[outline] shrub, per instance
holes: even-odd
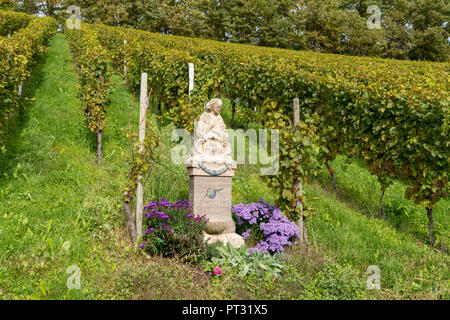
[[[215,247],[214,252],[211,259],[206,266],[205,271],[213,271],[215,275],[220,275],[226,272],[231,272],[236,273],[241,277],[245,277],[248,275],[267,275],[272,276],[280,274],[283,270],[283,266],[276,255],[273,256],[266,252],[264,253],[257,251],[250,253],[248,249],[244,246],[237,249],[232,247],[228,242],[226,246]]]
[[[23,13],[17,12],[0,10],[0,36],[7,36],[21,29],[26,27],[31,20],[35,18],[34,16]]]
[[[22,112],[22,106],[19,91],[19,85],[27,80],[31,75],[32,70],[39,58],[46,50],[46,46],[49,39],[53,36],[57,29],[56,20],[50,17],[42,18],[36,18],[32,16],[28,16],[29,21],[26,23],[20,19],[26,16],[10,13],[0,12],[0,36],[4,30],[2,28],[9,24],[3,19],[8,15],[11,19],[11,24],[16,25],[17,32],[13,33],[10,38],[0,37],[0,132],[7,123],[12,114]],[[4,145],[0,142],[0,150],[4,150]],[[0,136],[0,140],[4,138]]]
[[[259,203],[242,204],[234,205],[232,209],[233,216],[237,223],[237,233],[241,234],[244,239],[251,239],[258,244],[254,247],[250,249],[251,254],[253,251],[274,253],[284,251],[286,246],[290,246],[300,237],[298,226],[283,215],[279,208],[261,198]]]
[[[145,231],[140,247],[153,255],[160,254],[165,257],[178,257],[185,261],[196,262],[206,253],[206,245],[203,241],[202,234],[206,227],[207,219],[205,216],[194,216],[192,213],[192,205],[186,200],[174,202],[169,202],[161,197],[159,202],[153,201],[147,206],[144,207],[145,215],[143,224]]]
[[[102,154],[102,135],[106,125],[106,111],[110,101],[110,94],[111,72],[110,67],[111,61],[108,53],[99,42],[97,32],[89,29],[82,25],[81,30],[65,28],[65,32],[74,57],[74,61],[77,67],[78,85],[79,92],[83,103],[84,112],[87,119],[88,127],[91,132],[96,132],[97,136],[97,161],[100,165]]]

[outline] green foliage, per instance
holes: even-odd
[[[444,61],[449,61],[450,57],[449,50],[450,45],[448,40],[450,35],[449,17],[450,15],[450,5],[444,0],[420,0],[410,7],[411,23],[414,27],[412,37],[413,42],[409,54],[409,58],[415,60]]]
[[[378,56],[383,50],[383,35],[381,30],[369,30],[366,25],[366,12],[359,12],[355,10],[343,10],[341,7],[343,1],[337,0],[300,0],[298,3],[298,8],[291,14],[294,25],[295,41],[299,49],[317,51],[321,52],[369,56]]]
[[[25,121],[16,116],[11,119],[6,153],[0,154],[0,171],[5,172],[0,178],[0,299],[315,299],[319,298],[342,299],[448,299],[448,254],[423,245],[418,239],[380,219],[372,219],[362,214],[357,205],[366,206],[365,198],[373,196],[375,205],[380,195],[375,177],[360,174],[349,164],[347,177],[336,162],[329,162],[336,170],[340,186],[354,185],[348,191],[354,198],[352,203],[343,203],[314,183],[304,186],[317,213],[307,221],[311,244],[304,252],[299,248],[288,252],[282,261],[286,268],[277,278],[249,274],[243,279],[236,273],[226,273],[214,281],[199,268],[181,263],[176,259],[148,258],[135,254],[135,247],[125,235],[123,209],[116,197],[127,182],[126,175],[130,165],[124,160],[130,158],[130,140],[119,130],[129,125],[136,131],[139,115],[139,103],[133,103],[133,95],[122,87],[120,78],[114,76],[114,87],[104,142],[106,156],[102,167],[92,166],[92,148],[82,128],[84,121],[69,49],[63,35],[59,34],[51,40],[49,54],[24,87],[24,95],[35,97],[32,107],[25,110]],[[170,194],[170,199],[186,198],[188,185],[184,166],[170,163],[171,134],[174,126],[158,127],[155,120],[154,128],[160,139],[161,164],[156,164],[145,190],[150,199]],[[269,195],[270,191],[247,166],[239,166],[233,184],[233,193],[237,190],[238,201],[249,202],[261,191]],[[387,191],[386,200],[405,214],[413,214],[414,203],[401,198],[402,191],[394,184]],[[359,283],[365,283],[367,265],[380,265],[382,289],[361,292]],[[82,274],[82,290],[68,290],[66,268],[74,264],[80,267]],[[450,211],[448,201],[440,201],[435,206],[436,220],[444,221]],[[447,234],[449,229],[447,221],[440,229]],[[64,249],[68,240],[71,244],[68,252]],[[325,281],[321,287],[316,277]],[[426,231],[422,219],[421,228]]]
[[[120,28],[110,28],[100,25],[95,25],[91,27],[98,31],[100,41],[111,53],[114,64],[121,72],[124,61],[127,61],[127,73],[126,78],[127,84],[136,91],[139,87],[142,72],[148,72],[148,82],[154,97],[161,105],[164,119],[172,122],[192,132],[194,120],[199,117],[203,109],[203,104],[218,86],[220,79],[216,80],[207,68],[206,64],[184,51],[173,49],[168,49],[152,42],[145,41],[146,33],[135,30]],[[188,63],[194,63],[196,71],[196,86],[189,97],[188,90]]]
[[[152,44],[140,43],[134,48],[130,48],[130,55],[127,60],[129,68],[127,75],[127,81],[129,85],[137,87],[138,81],[142,72],[148,72],[149,78],[149,84],[154,90],[154,94],[157,100],[162,103],[163,115],[165,119],[172,121],[176,124],[191,131],[193,130],[193,120],[199,116],[202,109],[201,101],[207,100],[207,95],[199,93],[200,89],[196,91],[190,102],[188,94],[188,63],[192,62],[201,68],[199,61],[190,57],[187,53],[181,51],[171,50],[162,50]],[[201,86],[202,78],[197,78],[198,86]]]
[[[80,6],[83,18],[90,23],[100,23],[174,35],[204,38],[221,41],[292,49],[309,50],[321,52],[405,59],[448,61],[449,9],[446,0],[269,0],[227,0],[223,1],[209,0],[126,0],[104,1],[82,0],[65,0],[60,2],[65,8],[74,4]],[[379,6],[381,13],[381,29],[368,29],[366,23],[372,13],[366,12],[370,5]],[[47,0],[42,10],[51,15],[53,11]],[[33,12],[32,5],[27,12]],[[61,14],[65,17],[65,12],[61,9]]]
[[[0,131],[12,114],[20,111],[20,106],[19,85],[24,82],[30,77],[33,66],[34,67],[38,57],[46,51],[46,44],[48,40],[56,32],[56,21],[52,18],[36,18],[22,14],[0,11],[0,33],[14,32],[10,38],[0,37]],[[4,149],[2,142],[0,140],[0,150]]]
[[[154,130],[154,122],[146,119],[146,134],[143,142],[141,143],[136,141],[138,133],[134,132],[127,132],[127,137],[131,139],[132,145],[132,153],[131,168],[129,174],[129,183],[123,195],[123,200],[128,203],[132,200],[136,191],[138,182],[140,176],[147,180],[155,165],[155,161],[159,162],[161,154],[158,149],[160,141]]]
[[[110,99],[110,63],[108,54],[98,41],[96,32],[85,28],[84,24],[81,30],[66,28],[65,32],[69,41],[76,65],[79,82],[78,88],[83,102],[84,112],[88,119],[88,127],[93,132],[103,131],[106,125],[106,109]]]
[[[177,144],[172,139],[173,131],[177,128],[173,125],[163,126],[159,125],[155,115],[146,121],[151,121],[151,125],[159,142],[157,147],[152,149],[152,162],[151,160],[152,170],[148,172],[147,176],[143,175],[145,179],[143,183],[144,185],[144,192],[146,199],[158,199],[163,197],[169,199],[188,199],[189,195],[189,179],[186,173],[186,169],[184,165],[176,164],[172,162],[172,148]]]
[[[319,160],[321,157],[320,138],[317,134],[318,128],[318,114],[311,116],[305,114],[302,120],[297,127],[294,127],[289,117],[284,113],[282,109],[278,108],[276,103],[268,103],[263,111],[265,115],[268,128],[280,130],[279,167],[279,172],[275,175],[266,177],[267,183],[277,191],[278,195],[276,201],[277,205],[291,221],[297,221],[301,216],[305,217],[309,216],[313,209],[306,207],[306,200],[304,193],[300,197],[299,183],[306,184],[308,176],[312,176],[316,174],[321,164]],[[302,204],[302,206],[297,205],[299,200]]]
[[[0,10],[0,36],[7,36],[10,34],[12,34],[18,30],[27,26],[30,21],[35,17],[22,13],[7,11]]]
[[[83,24],[82,29],[74,29],[66,28],[65,31],[74,57],[75,65],[78,77],[78,87],[83,103],[84,113],[87,119],[87,124],[90,131],[97,133],[97,162],[100,166],[102,155],[102,136],[107,123],[106,116],[106,111],[110,102],[111,80],[111,64],[109,55],[97,39],[97,33],[93,30],[86,29]]]
[[[320,126],[308,124],[309,128],[317,127],[312,135],[311,150],[320,159],[333,160],[337,153],[346,152],[364,159],[372,173],[377,176],[383,188],[388,187],[390,179],[396,178],[407,182],[406,197],[425,207],[432,208],[434,204],[449,193],[448,175],[450,159],[447,150],[450,145],[448,78],[448,64],[424,63],[330,55],[265,48],[173,36],[168,36],[123,28],[95,26],[105,35],[101,38],[114,37],[116,43],[127,37],[133,49],[129,82],[136,85],[141,71],[152,70],[155,75],[154,90],[172,98],[164,104],[169,107],[166,113],[169,118],[187,125],[190,111],[185,103],[187,84],[187,63],[189,59],[196,64],[196,85],[200,98],[218,90],[235,103],[240,116],[246,121],[273,122],[277,120],[265,113],[265,101],[275,104],[280,112],[291,118],[291,108],[292,98],[297,97],[300,101],[300,112],[305,118],[301,120],[307,123],[307,115],[317,114],[316,121]],[[289,184],[281,193],[286,200],[294,198],[294,184]],[[114,56],[121,56],[122,46],[112,46],[108,40],[105,44]],[[178,57],[184,57],[180,62],[172,63]],[[181,100],[174,100],[177,94],[182,96]],[[295,206],[291,204],[289,210],[293,213]],[[153,60],[152,67],[144,65]],[[291,167],[289,162],[284,162],[285,167]],[[201,109],[197,103],[193,108]],[[151,51],[156,48],[157,53]]]
[[[0,9],[3,10],[14,10],[18,9],[18,8],[17,4],[15,0],[0,0]]]
[[[236,273],[243,278],[249,275],[253,275],[257,276],[266,275],[273,277],[278,275],[283,271],[283,266],[280,261],[279,254],[272,255],[269,253],[259,253],[255,251],[251,255],[248,249],[244,246],[237,249],[233,247],[228,243],[224,246],[218,246],[211,250],[211,260],[206,263],[205,271],[213,271],[218,265],[226,272]]]
[[[6,2],[14,2],[14,4],[9,6],[12,8],[9,10],[14,10],[26,13],[30,15],[39,15],[43,14],[50,17],[57,18],[58,9],[60,9],[62,5],[68,1],[62,0],[43,0],[45,1],[37,0],[26,0],[22,1],[12,0],[0,0]]]

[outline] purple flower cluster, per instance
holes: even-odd
[[[244,240],[248,238],[250,236],[251,230],[252,229],[248,229],[248,230],[242,233],[242,236]]]
[[[192,212],[192,205],[186,200],[179,200],[173,203],[160,197],[159,201],[151,201],[148,206],[144,206],[144,219],[143,223],[145,230],[143,238],[143,242],[140,246],[141,248],[145,248],[149,245],[157,243],[162,246],[169,241],[178,235],[195,234],[201,233],[201,231],[205,228],[207,221],[206,216],[194,216]],[[156,251],[163,249],[162,247]]]
[[[251,237],[257,242],[256,246],[250,249],[251,254],[255,251],[272,253],[284,251],[286,246],[291,246],[293,242],[299,237],[299,230],[297,225],[284,216],[281,210],[263,199],[260,199],[258,203],[242,204],[232,206],[232,212],[237,222],[237,231],[241,230],[244,239]]]
[[[160,197],[159,201],[154,201],[150,202],[148,206],[144,206],[144,210],[146,210],[148,214],[149,211],[154,212],[152,213],[157,212],[157,209],[171,208],[184,209],[189,209],[191,212],[192,205],[186,200],[179,200],[173,203]]]

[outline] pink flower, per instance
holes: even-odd
[[[217,275],[221,275],[225,272],[219,267],[221,266],[217,266],[214,270],[214,274]]]

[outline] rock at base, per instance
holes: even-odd
[[[221,241],[225,246],[228,242],[229,243],[235,248],[239,248],[245,244],[245,242],[243,238],[239,235],[235,233],[226,233],[224,234],[214,235],[208,234],[204,234],[203,237],[204,241],[208,243],[208,244],[212,244]]]

